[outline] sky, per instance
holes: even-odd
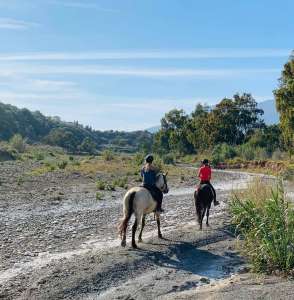
[[[165,113],[174,108],[182,109],[190,113],[198,102],[214,105],[225,97],[231,97],[236,93],[249,92],[258,102],[273,98],[272,91],[277,87],[282,68],[294,47],[293,43],[294,39],[294,1],[289,0],[221,0],[96,0],[0,0],[0,101],[18,106],[41,111],[44,115],[59,116],[66,121],[78,120],[82,124],[101,130],[138,130],[158,125]]]

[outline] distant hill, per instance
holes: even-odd
[[[276,109],[275,102],[275,100],[266,100],[258,103],[258,107],[262,109],[264,111],[264,115],[262,117],[267,125],[277,124],[279,121],[279,115]],[[160,129],[160,125],[156,126],[155,126],[145,129],[149,132],[153,134],[159,131]]]
[[[160,130],[160,126],[159,125],[157,126],[151,127],[146,129],[146,131],[147,131],[153,134],[159,131]]]
[[[120,131],[103,131],[93,130],[91,127],[82,125],[77,122],[64,122],[58,117],[49,117],[45,116],[38,111],[34,112],[27,109],[20,109],[14,106],[0,102],[0,140],[9,140],[15,134],[19,134],[30,143],[39,142],[62,147],[70,151],[75,152],[94,152],[97,150],[102,150],[108,148],[123,152],[134,152],[143,147],[147,149],[151,147],[153,138],[151,133],[144,131],[124,132]]]

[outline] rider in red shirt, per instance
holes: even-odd
[[[214,196],[214,204],[215,206],[219,204],[219,203],[216,199],[216,193],[214,188],[210,182],[211,178],[211,174],[212,174],[211,168],[207,159],[205,159],[202,161],[202,165],[200,168],[198,172],[198,176],[200,180],[200,184],[208,184],[211,188],[213,192]]]

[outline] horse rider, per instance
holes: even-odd
[[[160,213],[164,212],[162,208],[161,208],[163,196],[163,194],[161,190],[157,188],[156,183],[156,176],[159,171],[159,169],[154,166],[153,163],[154,157],[150,154],[148,154],[145,158],[145,163],[141,170],[141,176],[143,180],[142,185],[145,188],[149,191],[154,199],[157,203],[156,212]]]
[[[212,172],[208,159],[204,159],[202,162],[202,164],[198,172],[198,176],[200,180],[200,185],[202,184],[206,184],[210,186],[214,196],[214,206],[219,205],[219,203],[216,199],[216,194],[215,190],[210,181],[211,179]]]

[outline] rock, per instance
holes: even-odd
[[[210,282],[210,279],[209,279],[205,277],[201,277],[200,280],[200,282],[207,284],[211,283]]]

